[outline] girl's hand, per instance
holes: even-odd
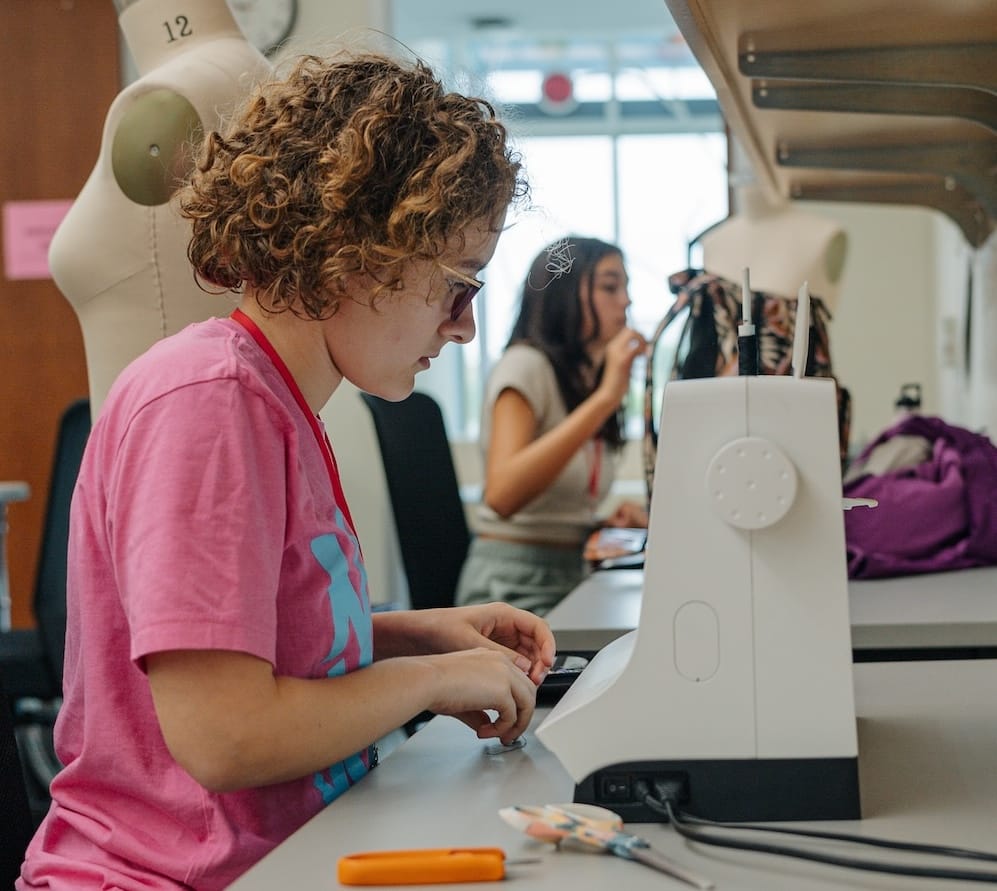
[[[642,335],[634,329],[624,328],[607,344],[602,378],[599,388],[607,394],[615,405],[621,403],[629,389],[632,365],[636,358],[645,354],[647,345]]]
[[[640,505],[634,502],[626,501],[620,503],[609,517],[605,520],[605,525],[614,527],[629,528],[648,528],[648,512]]]
[[[476,646],[483,646],[496,649],[507,654],[514,654],[516,664],[524,670],[536,686],[540,684],[553,664],[556,648],[553,634],[546,621],[527,611],[497,602],[458,608],[458,620],[466,622]]]
[[[539,685],[553,664],[555,653],[555,638],[546,622],[532,613],[498,602],[470,606],[375,614],[375,646],[378,658],[396,655],[437,654],[484,648],[501,654],[527,676],[535,685]],[[381,642],[392,645],[387,649],[382,649]]]
[[[415,658],[434,671],[432,686],[434,694],[428,705],[429,710],[436,714],[456,717],[472,728],[480,739],[498,738],[507,746],[527,730],[535,708],[536,688],[522,665],[527,661],[521,654],[512,659],[506,652],[489,647],[478,648]],[[494,720],[490,712],[496,712]]]

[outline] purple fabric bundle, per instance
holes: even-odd
[[[933,443],[932,456],[924,462],[880,475],[865,475],[845,485],[844,496],[877,499],[879,507],[854,509],[844,514],[849,578],[873,578],[942,571],[997,564],[997,449],[989,439],[931,416],[909,415],[885,431],[855,459],[861,462],[876,446],[897,435],[921,436]]]

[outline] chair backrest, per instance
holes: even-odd
[[[61,689],[65,649],[67,561],[70,504],[91,424],[89,400],[84,398],[71,403],[64,412],[59,425],[45,515],[33,605],[35,616],[45,655],[57,688]]]
[[[380,449],[412,607],[418,609],[454,605],[457,582],[471,540],[443,416],[439,406],[430,395],[414,392],[402,402],[390,402],[365,393],[360,395],[371,412]]]
[[[19,875],[26,848],[34,831],[34,822],[30,811],[26,783],[16,743],[13,713],[0,676],[0,887],[12,888],[15,880]]]

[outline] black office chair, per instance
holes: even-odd
[[[70,404],[64,412],[58,429],[32,606],[37,627],[0,632],[0,668],[7,688],[1,705],[14,716],[21,758],[24,764],[29,806],[36,823],[49,806],[49,784],[61,766],[55,752],[53,737],[54,722],[62,700],[62,680],[65,650],[67,557],[70,503],[91,424],[89,399],[80,399]]]
[[[440,407],[430,395],[415,391],[402,402],[390,402],[363,392],[361,397],[371,412],[380,449],[412,607],[417,609],[454,606],[457,583],[471,540],[444,420]]]
[[[89,400],[81,399],[70,404],[60,420],[53,462],[50,487],[44,518],[42,538],[32,607],[37,627],[0,632],[0,666],[4,673],[8,696],[15,701],[21,699],[55,700],[61,696],[65,644],[67,555],[70,504],[91,422]]]
[[[12,888],[15,880],[19,875],[26,848],[35,829],[35,822],[29,807],[27,790],[21,760],[19,756],[14,729],[14,720],[0,672],[0,887]]]

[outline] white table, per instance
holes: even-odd
[[[339,888],[335,866],[340,855],[367,850],[446,846],[498,845],[512,858],[540,855],[540,863],[508,867],[508,880],[515,889],[660,891],[687,888],[646,867],[611,856],[552,850],[530,842],[499,820],[497,809],[509,805],[570,801],[574,785],[557,760],[529,733],[525,749],[491,757],[468,729],[451,718],[436,718],[396,751],[358,785],[298,831],[233,885],[233,891]],[[799,825],[899,839],[997,850],[997,707],[997,661],[979,659],[963,661],[889,662],[854,665],[860,755],[859,766],[863,820]],[[689,844],[661,824],[631,824],[630,829],[693,869],[715,880],[718,891],[820,891],[847,888],[875,891],[956,891],[974,886],[965,882],[906,878],[830,867],[787,858]],[[910,855],[889,851],[878,856],[910,863]],[[850,846],[843,852],[868,858],[876,852]],[[986,868],[987,864],[964,861],[962,868]],[[447,887],[471,889],[480,885],[461,884]]]
[[[954,648],[997,649],[997,566],[878,580],[850,580],[849,593],[853,648],[856,652],[883,650],[937,650]],[[595,572],[546,616],[556,635],[559,651],[595,651],[638,625],[644,572],[627,569]]]

